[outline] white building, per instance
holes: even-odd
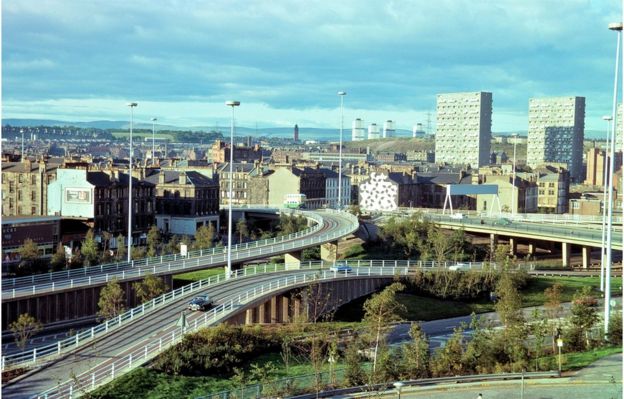
[[[380,134],[378,125],[375,123],[371,123],[368,128],[368,138],[369,140],[378,139],[380,138]]]
[[[395,136],[395,132],[394,123],[392,120],[388,120],[384,123],[383,132],[383,138],[390,138]]]
[[[567,163],[571,179],[578,181],[582,178],[583,170],[582,166],[584,133],[585,97],[551,97],[549,98],[533,98],[529,100],[529,115],[527,149],[527,165],[533,168],[548,163]]]
[[[437,130],[435,136],[435,155],[437,163],[446,163],[458,165],[469,165],[474,168],[489,164],[491,140],[492,104],[492,94],[488,92],[471,92],[467,93],[449,93],[437,95]]]
[[[325,199],[329,207],[335,207],[338,201],[339,174],[334,170],[326,168],[320,168],[320,170],[324,175],[326,179],[325,182],[325,193],[326,191]],[[340,195],[342,207],[348,207],[351,203],[351,178],[343,173],[341,181],[342,187]]]
[[[366,136],[364,127],[363,126],[363,121],[359,118],[358,118],[353,121],[352,126],[352,141],[361,141],[366,140]]]

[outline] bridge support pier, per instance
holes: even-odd
[[[533,243],[529,243],[528,246],[528,254],[532,256],[534,256],[536,252],[536,245]]]
[[[257,307],[258,311],[258,321],[256,321],[260,324],[265,324],[266,322],[266,304],[264,303]]]
[[[282,300],[282,318],[284,323],[288,323],[290,322],[289,311],[289,297],[283,295]]]
[[[518,241],[516,238],[510,237],[509,239],[510,255],[514,255],[517,253],[517,249]]]
[[[278,298],[279,297],[275,296],[271,298],[270,305],[270,323],[273,324],[278,323],[279,318],[278,309]]]
[[[301,265],[302,257],[302,251],[300,250],[298,251],[291,252],[285,254],[285,265],[287,270],[289,270],[300,269]]]
[[[569,267],[570,265],[571,245],[571,244],[564,242],[562,244],[562,265],[565,267]]]
[[[321,258],[323,261],[332,263],[337,260],[338,250],[338,244],[337,240],[332,242],[329,242],[321,245]]]
[[[490,236],[490,250],[492,254],[494,254],[496,250],[496,248],[498,244],[498,235],[496,234],[491,233]]]
[[[587,269],[589,266],[590,261],[591,257],[591,247],[583,246],[582,249],[582,265],[583,269]]]
[[[250,325],[253,324],[253,308],[250,308],[246,310],[245,315],[245,323],[246,325]]]

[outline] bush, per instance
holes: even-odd
[[[277,350],[280,346],[280,341],[277,332],[263,330],[257,327],[242,327],[223,324],[214,328],[204,329],[196,333],[184,336],[182,342],[160,355],[154,363],[154,369],[170,374],[192,376],[209,375],[227,377],[233,376],[234,368],[241,368],[251,358],[271,350]]]
[[[610,344],[616,346],[622,346],[622,313],[615,313],[610,317],[607,335],[607,339]]]

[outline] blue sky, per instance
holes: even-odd
[[[542,96],[578,95],[587,97],[586,129],[605,129],[601,116],[610,112],[616,34],[607,30],[607,23],[619,20],[620,0],[439,0],[389,1],[357,0],[297,1],[89,0],[10,0],[2,2],[2,109],[4,118],[45,118],[80,121],[128,119],[127,100],[140,102],[135,114],[138,121],[147,121],[154,115],[161,123],[184,126],[226,125],[230,114],[223,101],[237,98],[243,104],[236,111],[237,124],[252,127],[286,126],[337,127],[339,123],[339,90],[345,90],[345,126],[356,117],[379,124],[388,118],[396,121],[397,127],[409,129],[417,122],[425,123],[428,111],[434,112],[436,93],[462,91],[492,91],[494,100],[493,131],[527,130],[527,99]]]

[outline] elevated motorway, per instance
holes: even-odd
[[[127,293],[131,293],[131,282],[142,278],[149,273],[169,278],[173,275],[184,272],[224,266],[227,262],[227,248],[214,248],[191,252],[187,258],[176,255],[142,259],[137,261],[91,267],[25,277],[3,281],[2,302],[2,323],[3,329],[20,314],[29,313],[45,323],[91,316],[96,313],[99,290],[111,279],[116,278]],[[320,245],[323,257],[328,261],[335,260],[338,239],[354,232],[359,226],[357,219],[349,213],[326,211],[294,211],[305,216],[314,225],[301,232],[273,239],[251,242],[232,247],[232,263],[237,264],[287,253],[289,262],[301,260],[301,251],[306,248]],[[276,208],[237,208],[236,212],[245,212],[277,214],[284,211]],[[135,306],[136,300],[133,294],[127,296],[127,306]]]
[[[411,268],[404,262],[395,267],[392,263],[385,267],[376,267],[365,261],[363,266],[354,268],[352,273],[337,273],[324,269],[318,269],[320,263],[303,264],[301,269],[269,271],[262,273],[252,267],[237,271],[237,275],[230,279],[222,278],[208,286],[202,286],[202,282],[194,283],[176,297],[169,296],[169,300],[154,306],[135,317],[115,327],[110,327],[100,335],[86,340],[73,349],[40,359],[44,363],[16,382],[3,386],[2,395],[8,398],[69,398],[81,395],[143,364],[169,347],[180,341],[183,335],[182,328],[176,325],[190,295],[207,293],[216,300],[217,306],[210,311],[189,313],[186,318],[188,326],[183,333],[192,332],[204,327],[224,322],[283,322],[303,311],[298,309],[302,304],[291,297],[290,301],[295,305],[293,310],[285,293],[311,284],[332,285],[329,289],[346,302],[357,297],[373,291],[396,276],[408,274]],[[3,365],[10,361],[3,357]]]

